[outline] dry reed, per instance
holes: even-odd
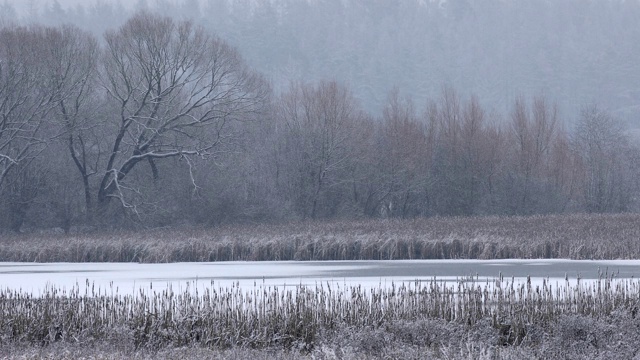
[[[77,234],[69,236],[46,234],[0,234],[0,261],[37,262],[159,262],[283,260],[367,260],[390,259],[493,259],[508,258],[635,259],[640,257],[640,214],[617,214],[613,215],[573,215],[513,217],[435,218],[404,220],[372,220],[329,222],[308,222],[279,225],[261,225],[229,226],[209,229],[195,228],[173,229],[158,229],[145,231]]]
[[[67,291],[50,288],[40,297],[17,291],[0,291],[0,344],[25,344],[48,345],[60,342],[90,342],[99,340],[130,341],[135,349],[158,349],[167,347],[198,346],[210,348],[281,348],[309,352],[317,345],[319,336],[344,329],[372,329],[387,328],[401,321],[412,322],[435,320],[467,326],[485,324],[491,327],[502,345],[518,345],[532,336],[528,331],[532,325],[545,328],[565,315],[577,315],[592,318],[605,318],[615,313],[625,313],[634,318],[637,314],[640,296],[640,280],[619,280],[603,277],[592,283],[571,285],[567,282],[558,285],[545,281],[540,286],[532,286],[530,282],[519,284],[509,280],[485,282],[470,278],[460,280],[456,285],[437,281],[406,283],[367,289],[357,286],[338,287],[325,284],[308,287],[301,286],[285,289],[259,285],[247,290],[236,286],[222,288],[212,285],[204,290],[190,289],[177,293],[169,289],[158,292],[140,292],[134,295],[121,295],[112,289],[97,289],[88,283]]]

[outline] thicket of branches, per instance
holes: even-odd
[[[0,229],[15,231],[57,227],[69,233],[74,227],[97,226],[161,225],[255,221],[283,221],[304,219],[399,218],[440,215],[519,215],[585,212],[604,213],[636,211],[640,154],[612,115],[594,105],[584,105],[575,126],[569,127],[553,100],[544,97],[518,98],[504,115],[486,108],[477,97],[465,98],[446,85],[435,99],[418,99],[424,110],[392,89],[381,114],[370,114],[360,107],[347,85],[334,81],[291,84],[288,90],[274,96],[267,82],[244,63],[239,53],[225,41],[188,21],[180,21],[140,11],[117,29],[109,30],[100,39],[74,26],[6,26],[0,30]]]

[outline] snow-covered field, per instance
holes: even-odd
[[[140,291],[160,291],[169,287],[176,291],[199,288],[239,286],[248,290],[257,285],[280,287],[303,285],[310,286],[325,284],[343,288],[360,285],[364,288],[389,286],[394,283],[437,280],[452,283],[473,278],[482,286],[494,287],[499,276],[509,282],[513,279],[515,285],[526,282],[528,275],[533,286],[539,285],[545,280],[552,285],[566,285],[566,278],[573,286],[579,277],[581,282],[587,284],[606,274],[618,279],[640,278],[640,260],[580,261],[566,260],[397,260],[389,261],[245,262],[142,264],[132,263],[0,263],[0,288],[15,290],[38,295],[47,288],[70,289],[77,285],[83,288],[88,283],[108,293],[112,291],[122,295],[136,293]]]

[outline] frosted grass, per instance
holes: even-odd
[[[251,288],[210,286],[202,290],[188,288],[180,290],[170,287],[161,291],[153,290],[124,295],[112,287],[104,289],[87,282],[65,290],[52,285],[37,298],[22,291],[0,290],[0,339],[4,342],[48,345],[58,342],[92,342],[99,339],[117,342],[128,341],[135,348],[159,349],[164,347],[199,346],[222,348],[239,347],[263,348],[274,347],[311,351],[317,344],[319,336],[341,329],[379,329],[396,324],[430,319],[466,326],[482,325],[501,335],[504,345],[518,345],[530,337],[531,325],[546,329],[563,316],[585,316],[597,319],[613,316],[635,319],[638,309],[640,282],[635,279],[620,279],[614,282],[610,277],[602,276],[588,284],[578,281],[574,286],[567,282],[554,286],[544,279],[539,287],[528,281],[519,285],[505,278],[483,283],[470,278],[451,283],[436,280],[401,284],[393,283],[367,289],[359,285],[335,286],[330,284],[302,285],[286,288],[255,284]]]

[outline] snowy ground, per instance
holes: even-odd
[[[83,290],[87,282],[106,293],[115,292],[122,295],[136,293],[140,291],[160,291],[169,287],[176,291],[199,288],[239,286],[248,290],[257,285],[281,287],[303,285],[312,286],[329,284],[343,289],[350,286],[374,287],[389,286],[394,283],[436,280],[453,283],[473,277],[480,285],[493,287],[500,276],[509,282],[513,279],[515,285],[526,282],[529,275],[533,286],[540,285],[545,280],[551,284],[566,285],[566,278],[574,285],[579,277],[582,284],[588,284],[606,272],[618,279],[640,278],[640,260],[584,261],[562,260],[408,260],[404,261],[335,261],[313,262],[235,262],[148,264],[126,263],[0,263],[0,288],[16,290],[37,295],[47,288],[70,289],[77,285]]]

